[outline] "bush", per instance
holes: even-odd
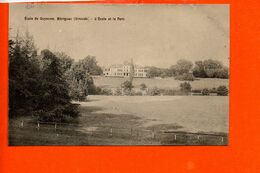
[[[176,93],[176,91],[172,89],[162,89],[160,92],[164,95],[171,96],[175,95]]]
[[[75,118],[79,117],[80,115],[78,108],[80,106],[77,104],[72,104],[70,103],[64,106],[58,106],[54,109],[53,110],[48,112],[44,111],[40,111],[37,113],[39,122],[40,121],[47,122],[72,122],[77,120]]]
[[[202,95],[206,95],[206,96],[210,94],[210,93],[209,89],[205,88],[201,91]]]
[[[229,91],[228,92],[228,88],[227,87],[223,85],[224,86],[219,86],[217,89],[217,95],[222,96],[227,96]]]
[[[100,95],[113,95],[113,93],[111,89],[108,89],[104,88],[102,89],[101,90]]]
[[[131,90],[134,86],[132,84],[132,82],[131,82],[127,80],[128,81],[124,81],[121,85],[121,87],[125,90]]]
[[[102,88],[100,87],[94,86],[96,85],[91,85],[88,89],[88,93],[91,95],[98,95],[102,94]]]
[[[195,80],[195,76],[194,78],[193,74],[189,73],[185,73],[181,75],[177,75],[175,78],[176,80],[185,81],[194,81]]]
[[[114,95],[118,96],[122,95],[122,91],[121,88],[117,88],[114,93]]]
[[[180,86],[180,91],[186,94],[190,93],[191,91],[191,86],[189,82],[183,82],[185,83],[181,83]]]
[[[101,93],[102,89],[101,87],[96,87],[95,90],[95,94],[97,94],[97,95]]]
[[[133,91],[128,89],[124,89],[122,93],[122,95],[130,96],[133,95]]]
[[[93,95],[99,94],[97,93],[102,90],[101,89],[101,87],[99,91],[98,92],[99,87],[97,87],[93,84],[91,85],[89,85],[88,88],[88,94]]]
[[[145,90],[147,88],[146,84],[142,83],[141,85],[140,83],[140,88],[141,90]]]
[[[217,89],[216,88],[212,88],[210,91],[210,93],[217,93]]]
[[[154,96],[159,95],[160,95],[161,91],[160,93],[160,90],[156,87],[153,88],[148,90],[148,95]]]
[[[76,118],[80,115],[79,108],[79,104],[74,104],[70,103],[66,105],[63,111],[63,114],[66,115],[67,115],[71,117]]]
[[[121,88],[123,88],[123,95],[132,95],[132,89],[135,87],[133,86],[131,81],[125,80],[127,81],[125,81],[121,84]]]
[[[138,96],[142,96],[143,95],[141,91],[135,91],[137,92],[132,92],[133,95]]]
[[[191,91],[194,93],[198,93],[196,94],[201,93],[202,93],[202,90],[200,89],[195,89]]]

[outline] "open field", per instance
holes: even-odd
[[[228,132],[228,97],[224,96],[223,97],[205,96],[89,96],[89,101],[82,103],[82,107],[94,107],[98,108],[95,113],[109,114],[124,115],[133,115],[142,118],[143,122],[143,126],[148,126],[158,124],[176,124],[182,126],[181,130],[192,132],[201,132],[199,131],[208,132]]]
[[[69,124],[57,125],[57,128],[54,128],[54,124],[41,124],[37,129],[37,123],[33,122],[33,117],[25,117],[9,120],[9,144],[12,145],[227,145],[228,141],[228,97],[200,96],[106,96],[89,96],[88,102],[81,102],[80,110],[82,115],[79,120],[79,124]],[[23,126],[20,125],[22,120],[24,122]]]
[[[179,89],[179,85],[184,81],[175,80],[174,78],[166,78],[162,79],[158,78],[151,79],[153,78],[134,78],[133,83],[134,87],[140,87],[141,82],[146,84],[148,88],[156,87],[164,89]],[[227,79],[206,78],[201,78],[190,82],[191,83],[192,89],[199,89],[208,88],[210,89],[214,87],[216,88],[221,85],[226,85],[228,88],[229,84],[229,80]],[[110,88],[116,88],[120,87],[122,82],[127,79],[123,78],[109,77],[96,76],[93,78],[96,86]]]

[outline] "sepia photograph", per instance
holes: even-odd
[[[230,10],[227,4],[82,4],[21,4],[9,4],[8,81],[8,138],[9,146],[180,146],[227,146],[229,142],[229,110],[230,20]]]

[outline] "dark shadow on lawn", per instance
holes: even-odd
[[[80,107],[80,112],[83,117],[86,113],[94,113],[98,111],[104,110],[104,108],[97,106],[83,106],[85,107],[81,106]]]
[[[189,134],[184,131],[181,133],[183,126],[175,123],[167,124],[156,124],[148,126],[143,125],[150,121],[158,121],[155,119],[147,119],[135,115],[127,114],[120,114],[98,113],[98,111],[105,109],[98,106],[80,106],[80,111],[82,115],[79,119],[79,123],[75,126],[65,125],[57,125],[57,129],[53,124],[41,124],[39,129],[36,124],[28,123],[33,117],[28,117],[24,123],[23,127],[20,126],[21,120],[17,119],[9,122],[9,146],[30,146],[45,145],[43,146],[54,145],[58,146],[63,145],[70,146],[77,145],[75,146],[86,145],[227,145],[228,141],[228,136],[223,134],[222,136],[213,136],[207,135],[198,137],[198,134]],[[164,131],[174,132],[172,133],[165,133]]]
[[[80,118],[80,123],[84,126],[82,127],[95,126],[104,126],[118,128],[129,128],[138,127],[142,125],[143,123],[142,118],[134,115],[124,114],[123,115],[119,114],[115,114],[99,113],[90,113]]]
[[[92,99],[91,96],[87,96],[90,98],[86,98],[88,99],[84,102],[93,102],[101,100],[96,98],[94,99]]]

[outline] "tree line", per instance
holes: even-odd
[[[26,116],[34,116],[40,121],[53,121],[58,122],[75,121],[79,114],[78,104],[72,103],[72,100],[76,100],[83,101],[89,93],[95,87],[91,75],[96,75],[102,73],[102,69],[97,64],[97,62],[94,56],[88,56],[83,59],[76,62],[70,57],[64,53],[60,52],[53,52],[47,49],[42,50],[40,54],[37,54],[37,50],[33,38],[27,31],[24,36],[17,34],[17,36],[9,40],[9,59],[8,63],[9,69],[9,117]]]
[[[192,89],[192,87],[190,83],[186,81],[181,83],[180,84],[178,89],[176,88],[159,88],[155,86],[156,87],[147,87],[145,83],[140,84],[140,86],[133,86],[130,82],[126,80],[121,85],[121,87],[117,87],[116,89],[106,88],[100,88],[99,92],[95,93],[97,95],[105,95],[122,96],[126,95],[129,96],[141,96],[145,95],[150,96],[156,96],[160,95],[167,96],[183,96],[188,95],[207,96],[211,95],[216,96],[228,96],[229,92],[227,86],[223,85],[218,86],[218,87],[198,89]]]
[[[148,67],[147,66],[148,70],[147,76],[152,78],[153,77],[163,77],[161,78],[169,77],[173,77],[178,80],[185,80],[192,81],[196,78],[194,77],[201,78],[219,78],[228,79],[229,77],[229,68],[225,66],[219,61],[210,59],[202,61],[196,61],[194,65],[190,60],[181,59],[177,61],[175,65],[170,66],[170,68],[162,68],[151,66],[152,67]]]

